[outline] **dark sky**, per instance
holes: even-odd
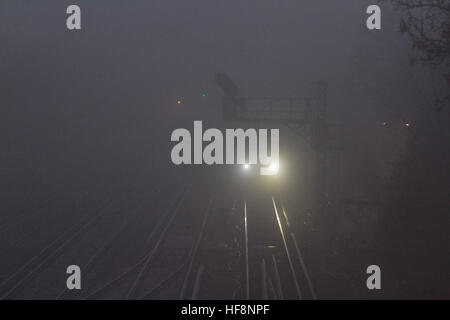
[[[31,3],[27,1],[2,1],[1,17],[2,61],[7,62],[8,71],[23,82],[24,78],[47,76],[40,81],[42,86],[68,77],[73,84],[89,82],[92,91],[98,91],[95,86],[119,85],[124,92],[133,93],[143,90],[156,89],[169,83],[206,82],[219,68],[233,75],[247,91],[258,93],[291,94],[303,84],[320,78],[331,81],[356,78],[361,82],[374,77],[373,72],[386,72],[385,79],[399,73],[395,70],[380,70],[380,65],[397,60],[407,42],[397,32],[397,20],[388,7],[383,12],[383,31],[370,33],[365,27],[365,9],[372,1],[316,1],[312,2],[288,1],[194,1],[80,1],[83,17],[81,32],[69,32],[65,27],[65,11],[68,1],[40,1]],[[367,70],[354,70],[358,58],[360,65],[368,64],[375,67]]]
[[[68,172],[67,167],[91,167],[95,171],[125,163],[130,167],[148,157],[154,158],[163,152],[162,161],[168,160],[169,132],[182,125],[187,126],[197,119],[212,123],[220,121],[220,92],[211,79],[216,71],[225,71],[233,77],[245,96],[299,96],[314,81],[323,79],[329,82],[330,118],[345,125],[348,133],[347,156],[352,161],[363,161],[380,151],[371,147],[379,140],[378,126],[386,117],[399,123],[413,117],[412,110],[425,101],[416,99],[413,93],[424,87],[423,74],[409,65],[410,41],[398,33],[398,15],[387,5],[382,6],[382,31],[368,31],[365,26],[367,6],[374,2],[361,0],[329,1],[210,1],[76,1],[82,10],[82,31],[67,31],[65,24],[67,7],[72,1],[1,1],[0,6],[0,80],[1,92],[3,157],[5,172],[14,173],[41,168],[44,175],[54,171]],[[199,104],[196,96],[203,86],[209,90],[207,106]],[[191,109],[180,112],[173,103],[178,96],[183,96]],[[403,138],[401,134],[392,138],[394,149],[398,151]]]

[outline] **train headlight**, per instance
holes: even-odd
[[[271,163],[269,167],[269,168],[271,175],[276,175],[278,173],[279,169],[279,164],[277,163]]]

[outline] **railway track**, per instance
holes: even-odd
[[[137,214],[138,208],[123,206],[116,202],[120,200],[111,196],[101,203],[97,204],[97,208],[85,212],[80,220],[72,224],[65,223],[65,229],[58,226],[56,236],[51,233],[45,232],[45,226],[56,223],[52,220],[43,219],[33,230],[43,227],[44,236],[50,240],[44,245],[34,245],[26,242],[33,239],[34,233],[23,235],[2,252],[4,263],[9,263],[11,272],[0,280],[0,299],[11,299],[32,298],[37,295],[32,291],[42,291],[45,297],[55,299],[49,292],[45,292],[46,286],[41,286],[43,290],[35,289],[36,283],[54,282],[60,278],[60,288],[65,288],[65,269],[72,264],[79,264],[88,270],[93,267],[96,263],[117,241],[124,233],[127,226]],[[5,255],[16,248],[21,253],[19,261],[20,264],[14,263],[15,257]],[[64,291],[59,294],[57,298],[64,298],[68,292]],[[109,233],[114,233],[111,239],[107,240]],[[93,250],[97,247],[100,247],[94,255]],[[25,258],[27,252],[33,253]],[[60,218],[57,224],[65,220]],[[23,244],[25,250],[19,250]]]
[[[0,299],[19,299],[33,296],[33,286],[39,288],[41,283],[55,275],[54,269],[61,273],[69,262],[79,265],[82,271],[82,290],[68,290],[65,286],[65,274],[61,274],[58,287],[46,293],[48,298],[61,300],[72,299],[192,299],[317,299],[316,292],[287,211],[281,199],[274,196],[259,195],[255,198],[247,197],[239,201],[221,197],[218,202],[207,196],[186,189],[179,192],[169,202],[161,201],[157,206],[158,194],[144,195],[133,203],[134,208],[113,206],[112,198],[99,207],[94,215],[88,215],[77,224],[66,230],[0,282]],[[147,215],[150,209],[153,215]],[[160,190],[160,194],[168,194]]]
[[[108,202],[98,210],[96,214],[85,219],[73,227],[70,227],[58,237],[16,270],[16,271],[5,279],[0,284],[0,299],[12,299],[23,289],[41,272],[55,259],[64,252],[65,249],[69,246],[91,226],[95,223],[95,221],[108,211],[102,210],[110,203]]]
[[[201,226],[198,234],[183,254],[183,259],[173,268],[169,268],[164,280],[154,274],[154,265],[165,253],[166,239],[177,235],[176,226],[178,220],[179,227],[187,224],[180,216],[186,201],[187,191],[182,191],[174,200],[160,217],[156,224],[146,222],[145,211],[136,209],[134,214],[129,210],[125,210],[127,218],[106,242],[94,252],[89,251],[89,255],[83,253],[83,249],[90,245],[95,245],[99,242],[97,238],[87,237],[86,233],[91,232],[108,221],[100,221],[103,217],[112,215],[110,202],[99,208],[96,214],[88,217],[77,224],[69,228],[20,266],[0,283],[0,299],[20,299],[29,295],[22,293],[30,290],[37,278],[47,279],[51,276],[44,274],[51,269],[64,270],[65,261],[76,261],[82,270],[84,282],[89,287],[96,283],[98,284],[90,290],[85,290],[81,293],[71,291],[65,288],[65,281],[61,281],[59,293],[54,298],[61,300],[66,299],[139,299],[150,298],[158,292],[173,279],[180,285],[175,298],[179,295],[190,294],[193,270],[197,267],[197,256],[211,208],[211,202],[203,215]],[[129,252],[131,247],[137,251],[132,253],[135,263],[118,269],[116,273],[111,272],[108,280],[108,267],[117,265],[117,256],[125,252]],[[134,240],[140,244],[141,248],[130,244],[130,240],[135,235],[140,235]],[[100,279],[93,281],[95,277],[100,274]],[[127,263],[131,259],[122,259]],[[150,233],[141,232],[146,229]],[[155,283],[155,275],[158,281]]]
[[[293,299],[318,299],[299,245],[282,201],[272,196],[270,210],[267,201],[263,208],[257,206],[253,208],[253,214],[251,214],[251,208],[245,200],[243,205],[244,237],[244,268],[246,276],[245,294],[240,295],[246,299],[270,299],[274,300]],[[255,224],[255,219],[264,219],[265,228],[258,226],[248,227]]]
[[[45,199],[27,213],[23,208],[18,211],[5,214],[2,220],[2,227],[12,233],[11,239],[5,238],[0,249],[1,268],[0,285],[0,299],[11,299],[32,298],[36,295],[32,288],[35,282],[54,282],[58,279],[46,276],[50,271],[62,275],[61,288],[65,288],[65,269],[69,264],[65,261],[88,261],[79,264],[92,268],[101,257],[114,245],[118,238],[124,235],[124,231],[137,210],[132,200],[131,208],[126,202],[131,202],[118,190],[119,183],[103,192],[89,194],[88,190],[82,190],[78,194],[74,193],[71,199],[65,196],[66,189],[62,187],[61,192]],[[107,243],[103,237],[103,233],[115,232],[114,236]],[[41,287],[45,298],[56,298],[46,295],[46,286]],[[68,294],[65,290],[59,294],[57,298],[63,298]],[[90,256],[93,251],[101,243],[100,248],[95,255]],[[127,190],[132,186],[127,184],[121,187]],[[20,230],[15,231],[16,226],[20,226]],[[94,243],[87,243],[90,239]],[[72,194],[66,192],[68,196]],[[86,246],[91,247],[86,250]]]
[[[81,298],[86,299],[151,299],[160,295],[171,299],[182,298],[192,290],[192,275],[198,264],[198,253],[211,209],[211,201],[202,216],[202,220],[197,233],[187,247],[177,251],[178,257],[176,263],[161,267],[162,261],[172,251],[168,244],[171,237],[177,237],[176,221],[183,221],[182,215],[186,204],[187,190],[178,195],[146,237],[147,249],[141,256],[135,264],[129,266],[121,272],[113,276],[107,281],[99,285],[88,294]]]

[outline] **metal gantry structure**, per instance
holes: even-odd
[[[338,199],[339,182],[333,187],[331,183],[332,177],[339,180],[340,170],[344,136],[344,130],[342,125],[329,122],[327,116],[327,93],[328,89],[325,81],[317,81],[315,92],[305,97],[243,97],[239,95],[239,89],[229,76],[220,72],[215,75],[215,81],[224,92],[222,109],[224,122],[251,123],[277,123],[287,126],[306,140],[315,152],[317,167],[317,193],[317,203],[322,206]],[[333,156],[337,166],[333,164]]]

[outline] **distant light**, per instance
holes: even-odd
[[[250,165],[248,164],[246,164],[242,167],[246,170],[250,169]]]
[[[277,163],[271,163],[268,167],[264,168],[261,169],[264,170],[264,175],[272,176],[277,174],[279,170],[279,164]]]
[[[177,99],[177,103],[179,106],[182,102],[182,99],[180,98]]]
[[[387,126],[387,122],[382,122],[382,124],[383,126]]]
[[[273,172],[273,174],[274,174],[278,173],[279,167],[278,163],[272,163],[269,168],[270,168],[271,172]]]
[[[202,97],[206,97],[207,96],[206,89],[204,88],[202,88]]]
[[[405,127],[409,127],[412,125],[409,123],[405,123],[404,125]]]

